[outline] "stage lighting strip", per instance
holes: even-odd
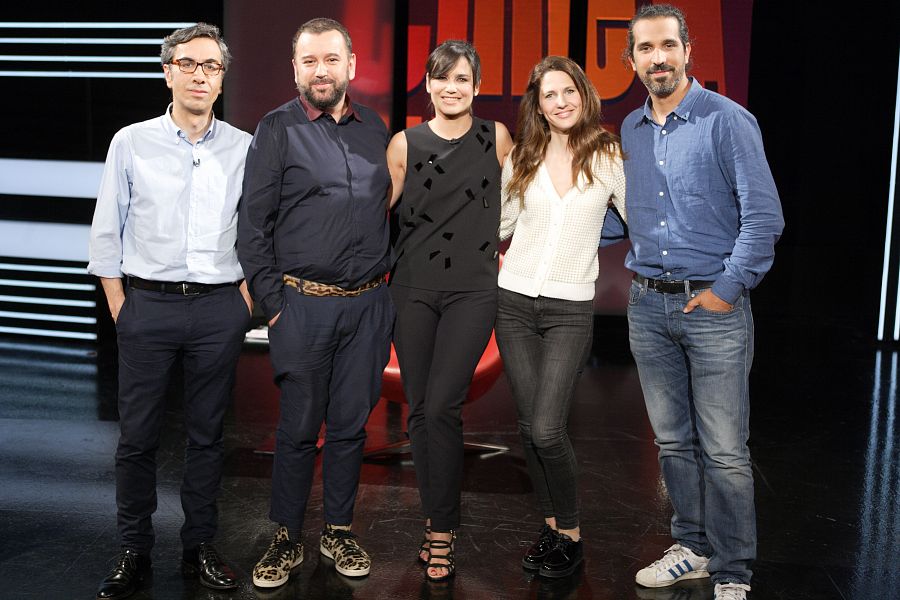
[[[179,28],[193,25],[195,23],[169,22],[152,23],[144,22],[88,22],[76,23],[54,22],[0,22],[0,29],[54,29],[71,30],[124,29],[137,30],[144,29],[168,31]],[[0,44],[34,45],[41,44],[104,45],[147,45],[160,46],[162,38],[50,37],[0,37]],[[154,72],[120,71],[116,72],[72,70],[65,71],[51,70],[0,70],[0,77],[78,78],[108,78],[141,79],[162,78],[162,70]],[[130,56],[109,56],[9,55],[0,55],[0,62],[113,63],[157,63],[159,59],[155,56],[140,57]]]
[[[51,323],[70,323],[86,325],[96,325],[96,317],[0,310],[0,318],[16,319],[27,321],[41,321]],[[96,308],[95,301],[8,295],[0,295],[0,302],[4,302],[48,306],[62,306],[84,308]],[[96,333],[22,327],[10,327],[0,326],[0,332],[24,335],[32,335],[75,339],[96,340]],[[31,288],[72,290],[81,291],[95,291],[95,285],[86,284],[8,279],[0,279],[0,285]],[[87,275],[87,270],[82,267],[70,267],[51,265],[38,265],[7,263],[0,263],[0,270],[9,271],[52,273],[68,275]]]
[[[900,139],[900,60],[898,60],[897,88],[896,92],[891,164],[889,186],[888,209],[885,240],[882,281],[877,339],[883,341],[884,337],[886,305],[888,282],[888,277],[894,216],[894,204],[896,192],[897,167],[898,157],[898,139]],[[898,271],[897,290],[895,300],[895,309],[893,335],[894,342],[900,340],[900,271]]]

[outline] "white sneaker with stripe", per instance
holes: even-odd
[[[715,585],[714,596],[714,600],[746,600],[746,592],[750,591],[751,587],[745,584],[731,583],[719,583]]]
[[[679,581],[709,577],[707,567],[710,559],[698,555],[688,548],[675,544],[666,550],[662,558],[637,572],[635,579],[638,585],[654,588],[669,586]]]

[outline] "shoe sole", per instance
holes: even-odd
[[[254,576],[252,579],[253,585],[262,588],[272,588],[279,587],[288,582],[293,570],[297,568],[303,561],[303,554],[301,553],[298,559],[292,564],[286,577],[280,580],[259,580]]]
[[[543,577],[555,579],[566,577],[570,576],[583,562],[583,558],[577,562],[573,565],[564,571],[545,571],[543,567],[539,571],[539,575]]]
[[[335,570],[342,575],[349,577],[362,577],[366,576],[370,573],[371,567],[364,569],[352,570],[344,569],[338,565],[336,561],[334,562]],[[320,542],[320,553],[333,561],[335,560],[333,554],[323,545]]]
[[[636,577],[635,580],[638,585],[648,588],[657,588],[668,587],[682,581],[696,579],[707,578],[710,576],[708,571],[704,570],[696,570],[694,571],[690,571],[673,580],[660,582],[656,581],[646,583],[642,582]]]
[[[185,579],[192,579],[196,578],[200,584],[209,589],[224,590],[236,589],[239,585],[237,581],[230,585],[214,585],[204,580],[200,575],[200,570],[192,564],[182,561],[182,574]]]
[[[539,571],[541,567],[541,564],[535,564],[527,561],[524,559],[520,562],[524,570],[531,571]]]
[[[119,594],[114,596],[96,596],[96,600],[122,600],[131,596],[141,590],[142,586],[142,581],[137,584],[133,590],[123,594]]]

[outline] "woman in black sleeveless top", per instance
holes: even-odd
[[[393,335],[409,409],[408,426],[420,495],[426,520],[426,534],[418,558],[427,564],[426,577],[437,582],[454,575],[453,548],[454,530],[459,527],[463,448],[461,411],[472,376],[490,337],[497,307],[497,235],[500,212],[500,166],[512,144],[508,130],[500,123],[474,118],[470,107],[480,85],[480,59],[472,46],[466,41],[447,40],[433,51],[426,62],[426,86],[436,113],[432,120],[394,135],[387,152],[393,185],[391,201],[399,228],[394,248],[397,259],[389,285],[398,314]]]

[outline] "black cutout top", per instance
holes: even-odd
[[[497,284],[497,233],[500,215],[500,191],[501,169],[495,151],[495,122],[475,118],[472,127],[460,138],[451,141],[440,137],[425,123],[406,130],[407,146],[407,164],[414,167],[407,170],[403,194],[394,209],[396,228],[393,236],[396,261],[391,278],[392,283],[418,288],[440,291],[469,291],[493,289]]]

